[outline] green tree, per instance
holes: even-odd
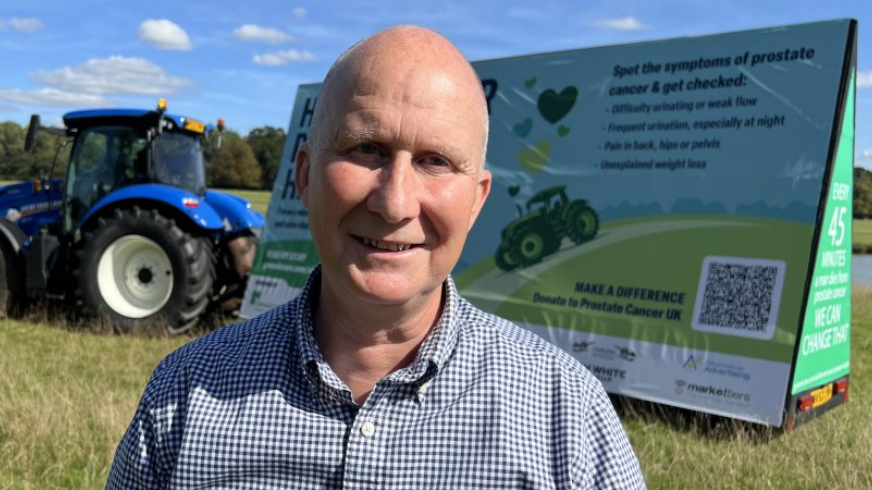
[[[211,168],[207,170],[211,182],[209,185],[217,187],[252,189],[258,189],[261,184],[261,169],[250,146],[241,138],[226,138],[217,154],[211,162]]]
[[[861,167],[854,167],[853,207],[854,219],[872,219],[872,172]]]
[[[27,129],[14,122],[7,121],[0,124],[0,180],[23,180],[32,179],[48,175],[57,153],[57,162],[52,176],[58,177],[63,176],[71,145],[60,146],[67,138],[42,132],[37,133],[36,145],[32,153],[26,152],[24,148]]]
[[[251,147],[259,164],[262,169],[262,181],[261,188],[271,190],[273,186],[286,138],[286,134],[284,130],[280,128],[271,126],[265,126],[253,129],[246,138],[247,142]]]

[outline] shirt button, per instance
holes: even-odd
[[[365,437],[369,437],[375,434],[375,425],[371,422],[364,422],[360,428],[360,433]]]
[[[427,381],[420,386],[419,391],[422,394],[426,394],[429,388],[430,382],[432,381]]]

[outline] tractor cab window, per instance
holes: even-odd
[[[145,179],[148,143],[144,133],[133,128],[120,126],[99,126],[84,129],[76,139],[69,165],[65,190],[67,210],[65,214],[64,231],[70,231],[75,229],[90,209],[103,197],[118,187],[127,183]]]
[[[199,138],[182,133],[163,132],[155,141],[154,176],[155,182],[163,183],[175,187],[185,189],[195,194],[202,195],[205,191],[205,179],[202,153]]]

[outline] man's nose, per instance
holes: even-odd
[[[367,206],[369,210],[380,215],[387,223],[399,223],[407,219],[412,219],[418,216],[420,209],[419,197],[420,183],[410,157],[405,155],[394,155],[391,160],[377,170],[378,174],[375,184],[375,188],[370,192],[367,202]]]

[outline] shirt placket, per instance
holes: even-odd
[[[386,415],[386,407],[390,405],[388,398],[396,387],[380,384],[375,387],[365,403],[359,410],[350,428],[348,439],[345,450],[344,481],[343,489],[364,489],[385,488],[383,465],[385,464],[385,455],[389,441],[392,436]]]

